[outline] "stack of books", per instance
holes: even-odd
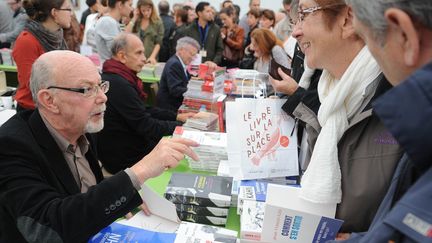
[[[227,160],[228,158],[226,147],[227,147],[227,138],[226,133],[210,132],[198,131],[186,130],[189,128],[180,127],[176,127],[172,137],[180,137],[189,139],[195,141],[200,144],[200,146],[192,148],[198,156],[200,160],[199,161],[195,161],[187,157],[189,163],[189,167],[194,170],[204,171],[209,172],[216,173],[218,169],[221,160]]]
[[[228,210],[231,205],[232,178],[228,177],[212,176],[193,174],[173,173],[164,195],[166,199],[172,202],[176,205],[177,214],[181,220],[196,223],[219,226],[225,226],[226,224],[228,214]]]
[[[183,102],[178,111],[179,113],[192,112],[197,113],[200,111],[204,111],[216,114],[218,115],[218,122],[216,131],[224,131],[224,100],[226,96],[224,94],[224,78],[225,80],[224,70],[219,70],[221,71],[214,72],[211,80],[204,79],[197,77],[192,77],[188,83],[187,90],[183,95],[184,97]]]
[[[197,113],[197,114],[190,118],[188,118],[183,126],[192,128],[197,129],[203,131],[217,131],[218,129],[218,120],[219,116],[216,114],[209,112],[201,111]]]

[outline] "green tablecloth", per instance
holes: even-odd
[[[11,72],[17,72],[17,68],[16,66],[0,65],[0,71]]]
[[[155,178],[150,179],[145,183],[156,192],[162,196],[165,191],[165,189],[168,184],[170,179],[173,172],[188,173],[202,174],[211,175],[215,175],[211,173],[197,171],[193,171],[189,168],[187,160],[182,160],[179,165],[175,168],[166,171],[161,175]],[[232,206],[229,211],[229,215],[228,215],[226,228],[230,229],[235,230],[239,233],[240,227],[240,219],[236,212],[238,210]]]

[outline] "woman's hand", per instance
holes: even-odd
[[[280,69],[282,68],[278,68],[278,72],[279,74],[282,78],[282,80],[276,80],[271,77],[270,76],[270,81],[275,91],[275,92],[282,93],[288,95],[292,95],[298,88],[299,87],[297,83],[293,78],[286,74]]]

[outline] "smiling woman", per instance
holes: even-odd
[[[367,230],[376,211],[386,191],[398,161],[401,156],[401,150],[398,144],[387,145],[376,143],[374,139],[388,133],[384,126],[372,111],[370,105],[372,101],[386,91],[390,86],[383,76],[377,63],[354,30],[352,13],[343,0],[300,0],[299,5],[298,17],[293,30],[293,34],[305,55],[309,67],[324,70],[318,84],[318,94],[321,105],[317,114],[313,113],[313,107],[305,108],[303,103],[299,104],[293,113],[298,118],[305,122],[310,148],[310,161],[302,178],[301,196],[305,199],[313,202],[338,204],[336,217],[344,220],[342,232],[359,232]]]

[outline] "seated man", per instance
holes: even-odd
[[[159,89],[157,95],[157,106],[159,107],[168,109],[176,112],[181,105],[183,100],[183,95],[187,90],[187,85],[190,78],[189,74],[187,72],[187,66],[193,59],[200,49],[199,43],[191,37],[184,37],[178,40],[176,50],[176,54],[171,57],[167,62],[165,66],[161,77]]]
[[[109,83],[101,81],[97,69],[89,59],[71,51],[52,51],[41,55],[33,65],[30,85],[33,97],[37,106],[36,110],[19,113],[6,122],[0,129],[0,242],[86,242],[99,231],[141,204],[142,200],[138,192],[140,186],[146,179],[157,176],[167,168],[176,166],[186,153],[198,159],[188,146],[195,145],[192,141],[181,139],[165,139],[159,143],[153,151],[130,168],[104,180],[99,166],[91,133],[99,132],[104,126],[104,114],[107,98],[105,94],[109,88]]]
[[[112,58],[106,61],[103,66],[103,70],[102,79],[110,82],[111,89],[107,94],[108,98],[107,107],[105,115],[105,128],[98,135],[98,154],[103,165],[106,170],[111,173],[115,173],[133,165],[137,161],[151,151],[163,136],[172,135],[175,127],[182,124],[189,116],[194,115],[188,113],[177,115],[172,111],[155,108],[147,108],[144,102],[146,95],[142,88],[142,81],[138,78],[137,74],[142,68],[145,62],[144,47],[141,40],[133,34],[127,33],[122,33],[114,39],[112,46]]]
[[[368,231],[361,234],[353,234],[346,242],[432,242],[432,122],[432,47],[431,43],[432,35],[432,21],[429,16],[432,8],[432,1],[416,0],[402,0],[398,1],[378,0],[369,1],[361,0],[347,0],[354,12],[354,28],[365,41],[369,49],[380,65],[387,78],[395,87],[377,100],[374,104],[375,111],[383,123],[406,151],[403,160],[399,163],[388,191]]]

